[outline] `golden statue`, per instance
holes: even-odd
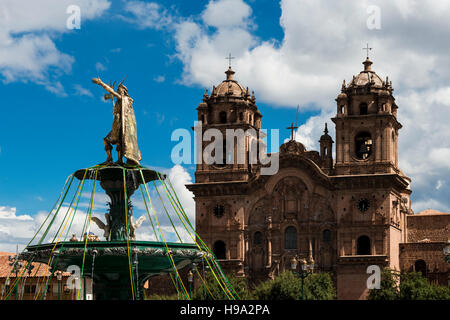
[[[142,158],[137,142],[137,132],[136,121],[133,106],[133,100],[128,94],[127,88],[123,84],[123,80],[119,85],[116,92],[113,84],[110,86],[104,83],[98,78],[93,78],[92,82],[101,86],[110,94],[105,94],[105,99],[112,99],[113,103],[113,113],[114,117],[113,122],[112,129],[104,139],[105,150],[107,154],[107,159],[104,164],[109,164],[113,163],[112,152],[112,145],[116,145],[116,150],[118,154],[118,164],[123,164],[122,157],[127,158],[127,164],[139,165],[139,162]]]

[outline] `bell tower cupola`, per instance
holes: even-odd
[[[258,138],[261,127],[261,120],[262,116],[257,107],[254,91],[250,92],[248,87],[244,88],[234,77],[235,73],[231,66],[225,72],[227,78],[217,86],[213,86],[211,94],[207,90],[203,97],[203,102],[197,106],[198,120],[201,124],[202,138],[201,147],[199,145],[197,158],[202,157],[202,162],[197,164],[196,177],[196,182],[244,181],[248,180],[258,169],[258,165],[254,163],[249,151]]]

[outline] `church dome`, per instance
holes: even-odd
[[[218,96],[232,96],[241,97],[246,95],[249,96],[248,89],[246,89],[235,80],[234,79],[234,75],[235,73],[230,66],[228,70],[225,73],[227,76],[226,80],[225,80],[216,87],[214,89],[212,94]]]
[[[351,86],[359,86],[359,87],[368,85],[369,84],[375,87],[383,87],[383,81],[375,72],[371,70],[372,61],[370,61],[368,57],[363,63],[364,67],[364,70],[354,77],[350,85]]]

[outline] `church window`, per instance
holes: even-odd
[[[363,160],[368,159],[372,152],[372,139],[370,133],[366,132],[360,132],[355,138],[355,154],[357,158]]]
[[[344,105],[340,105],[339,109],[339,113],[342,114],[344,114],[345,108],[345,106]]]
[[[285,233],[285,249],[297,249],[297,232],[295,227],[291,226],[290,226],[286,228]]]
[[[371,253],[371,241],[369,237],[364,235],[361,235],[357,240],[357,255],[370,255]]]
[[[330,242],[331,240],[331,231],[327,229],[322,232],[322,241],[325,242]]]
[[[214,208],[213,212],[214,216],[218,217],[216,218],[220,218],[224,215],[224,211],[225,209],[223,205],[216,205]]]
[[[217,259],[226,259],[226,245],[223,241],[219,240],[215,242],[213,246],[213,252]]]
[[[361,103],[359,106],[360,115],[367,115],[368,113],[368,107],[366,103]]]
[[[227,122],[227,113],[224,111],[223,111],[219,113],[219,119],[221,124],[226,124]]]
[[[202,114],[200,120],[202,123],[205,123],[205,115]]]
[[[242,121],[243,121],[243,112],[240,112],[239,115],[239,120]]]
[[[262,233],[258,231],[254,233],[254,236],[253,241],[254,245],[261,245],[262,243]]]
[[[423,260],[417,260],[414,265],[414,269],[416,272],[420,272],[425,278],[427,269],[426,262]]]

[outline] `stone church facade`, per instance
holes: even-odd
[[[371,264],[398,270],[414,267],[417,249],[408,247],[408,218],[412,217],[410,179],[398,167],[398,141],[401,125],[397,119],[397,107],[393,93],[392,83],[387,77],[384,81],[371,68],[372,62],[367,58],[363,63],[364,69],[347,84],[344,82],[336,99],[337,107],[335,117],[331,119],[335,125],[335,141],[330,137],[326,124],[320,140],[320,151],[307,150],[303,144],[292,139],[281,145],[279,152],[279,171],[273,175],[261,175],[261,163],[252,163],[248,154],[252,142],[251,137],[246,137],[242,145],[233,145],[232,160],[236,160],[237,148],[243,148],[245,156],[243,162],[227,161],[229,149],[224,153],[223,163],[198,163],[195,174],[195,183],[187,186],[194,193],[196,206],[196,231],[215,253],[223,268],[255,282],[272,278],[281,272],[289,270],[292,257],[314,259],[316,272],[332,272],[336,281],[339,299],[363,299],[367,293],[367,267]],[[227,129],[253,130],[260,135],[262,114],[258,110],[254,93],[245,88],[234,79],[234,72],[230,67],[226,72],[226,79],[211,91],[211,95],[207,91],[198,107],[198,120],[202,122],[202,133],[209,129],[216,129],[225,135]],[[440,242],[445,245],[449,232],[450,214],[440,214],[440,222],[434,223],[444,230],[437,241],[431,240],[421,244]],[[446,263],[438,265],[442,280],[449,275]],[[199,146],[199,152],[204,152],[210,142],[204,140]],[[333,144],[336,159],[333,159]],[[420,226],[429,222],[419,222]]]

